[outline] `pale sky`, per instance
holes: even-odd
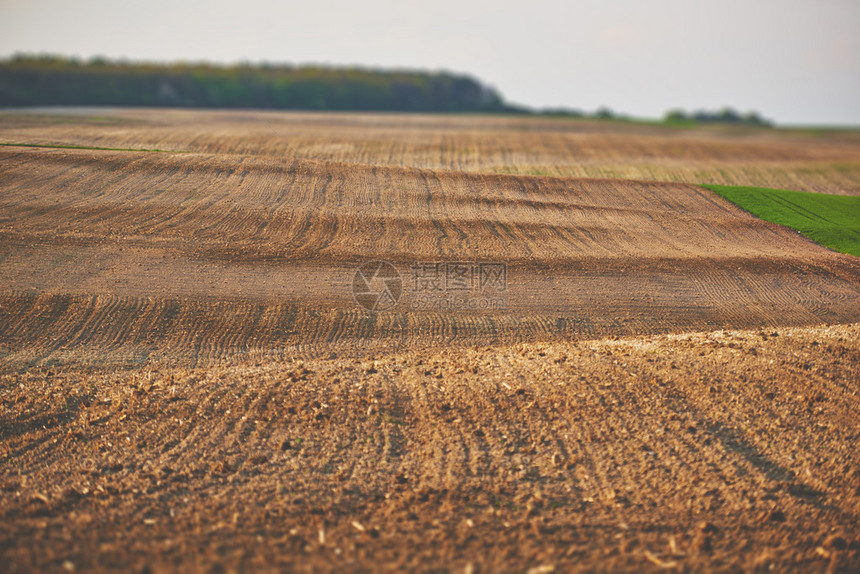
[[[536,107],[561,106],[593,111],[600,106],[642,117],[660,117],[670,108],[755,110],[782,124],[860,124],[860,0],[608,0],[580,1],[534,0],[514,4],[500,0],[429,0],[422,4],[405,0],[312,0],[301,2],[269,0],[145,0],[137,2],[118,0],[0,0],[0,57],[22,52],[166,61],[260,62],[315,63],[438,70],[468,73],[498,89],[507,101]]]

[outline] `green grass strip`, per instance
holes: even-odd
[[[127,151],[144,152],[167,153],[190,153],[190,152],[178,150],[169,150],[138,148],[118,148],[74,145],[52,144],[13,143],[9,142],[0,142],[0,146],[13,147],[47,148],[66,149],[96,150],[101,151]]]
[[[759,218],[792,228],[810,239],[835,251],[860,256],[860,196],[846,196],[765,188],[715,185],[702,185]]]

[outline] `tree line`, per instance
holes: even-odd
[[[385,71],[356,68],[339,68],[266,64],[225,66],[210,64],[155,64],[120,62],[98,58],[84,62],[74,59],[52,56],[16,56],[0,63],[0,106],[82,105],[331,110],[471,112],[504,112],[521,110],[506,104],[495,90],[468,76],[441,72]]]
[[[740,113],[730,108],[724,108],[718,111],[711,111],[701,110],[694,112],[688,113],[682,110],[672,110],[667,113],[664,118],[664,122],[670,124],[681,124],[690,123],[699,124],[704,123],[739,124],[755,126],[771,126],[772,122],[763,118],[756,112]]]
[[[201,63],[168,64],[115,61],[99,58],[87,60],[48,55],[17,55],[0,62],[0,107],[41,106],[128,106],[370,111],[433,112],[486,112],[627,121],[635,121],[604,107],[592,113],[569,108],[550,108],[538,110],[507,103],[496,90],[467,75],[437,72],[265,64],[220,65]],[[743,115],[728,108],[716,112],[698,112],[670,111],[662,120],[668,124],[726,123],[766,126],[771,124],[753,111]]]

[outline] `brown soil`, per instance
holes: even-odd
[[[361,360],[288,361],[202,369],[81,370],[70,368],[31,371],[1,377],[3,428],[0,438],[0,551],[5,571],[105,568],[193,571],[255,570],[420,571],[718,570],[779,571],[856,571],[860,566],[860,485],[857,368],[860,363],[860,329],[855,326],[732,332],[392,354]]]
[[[788,229],[758,220],[703,188],[681,184],[478,174],[324,162],[213,155],[3,148],[0,205],[0,314],[0,346],[4,362],[29,364],[57,360],[147,360],[216,361],[231,355],[296,349],[317,356],[350,349],[358,338],[370,346],[399,347],[448,342],[475,344],[730,328],[746,328],[860,321],[860,259],[827,251]],[[417,307],[409,269],[417,261],[506,263],[509,283],[493,313]],[[407,291],[396,308],[368,317],[356,304],[351,291],[354,270],[367,259],[385,259],[398,265]]]
[[[25,114],[0,111],[0,142],[178,150],[200,153],[273,159],[284,164],[299,159],[450,171],[587,178],[601,178],[759,186],[843,194],[860,194],[860,132],[853,130],[795,130],[729,127],[706,127],[698,129],[672,129],[663,126],[567,119],[429,115],[227,111],[72,109]]]
[[[0,142],[173,149],[190,154],[0,146],[0,570],[301,570],[376,571],[760,570],[849,571],[860,569],[860,467],[857,463],[860,349],[860,259],[831,252],[782,227],[762,222],[691,182],[708,181],[860,194],[860,140],[853,132],[820,134],[766,130],[670,130],[662,127],[536,119],[106,110],[94,114],[0,114]],[[490,294],[496,306],[479,307],[474,289],[456,305],[422,306],[409,268],[417,262],[505,263],[507,289]],[[355,269],[370,258],[391,261],[403,276],[403,295],[393,309],[361,310],[352,293]]]

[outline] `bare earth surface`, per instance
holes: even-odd
[[[758,220],[694,183],[759,185],[845,194],[860,194],[860,138],[857,133],[731,129],[680,130],[648,125],[525,118],[128,110],[42,110],[0,114],[0,144],[0,156],[0,562],[5,570],[422,570],[426,571],[711,570],[857,571],[860,567],[860,484],[858,403],[860,356],[860,260],[820,247],[788,229]],[[396,305],[367,312],[353,295],[356,268],[370,260],[388,260],[401,275]],[[441,263],[440,290],[430,290],[416,263]],[[505,283],[481,284],[480,265],[505,265]],[[448,264],[476,272],[464,288],[444,273]]]
[[[302,159],[451,171],[587,178],[616,178],[638,180],[748,185],[844,194],[860,194],[860,135],[859,131],[783,130],[713,127],[694,129],[674,129],[661,126],[565,119],[428,115],[237,111],[91,109],[41,109],[25,115],[0,111],[0,141],[7,142],[172,150],[209,154],[266,157],[285,163]]]
[[[222,368],[115,371],[62,369],[9,374],[0,378],[3,420],[0,541],[6,570],[59,569],[67,562],[84,571],[94,568],[193,570],[385,570],[476,571],[663,570],[856,571],[860,566],[860,480],[857,367],[860,362],[860,330],[856,326],[733,332],[393,354],[372,359],[271,362]]]

